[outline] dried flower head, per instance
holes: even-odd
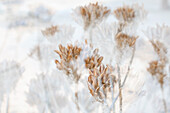
[[[90,69],[91,70],[92,70],[97,67],[101,65],[103,58],[103,57],[98,54],[98,51],[100,50],[96,49],[93,51],[93,55],[89,57],[88,56],[85,60],[84,59],[86,68]]]
[[[115,39],[117,43],[118,48],[122,49],[123,48],[127,46],[132,47],[135,45],[136,41],[136,39],[139,37],[131,36],[130,36],[126,34],[122,33],[118,33],[115,38]]]
[[[124,6],[116,9],[114,12],[115,17],[121,22],[128,22],[126,23],[135,22],[137,20],[139,22],[145,18],[147,14],[143,7],[144,6],[139,6],[138,4],[134,4],[130,6]]]
[[[70,74],[70,70],[68,69],[72,69],[73,72],[74,68],[74,65],[71,64],[71,61],[75,61],[79,56],[81,51],[82,51],[82,48],[77,46],[73,46],[71,43],[71,45],[67,45],[67,47],[65,47],[60,44],[59,46],[59,50],[54,51],[60,56],[60,63],[57,59],[55,62],[57,66],[57,67],[59,70],[63,70],[66,71],[67,76],[68,75]],[[78,74],[76,78],[78,81],[79,77]]]
[[[84,25],[84,29],[87,30],[90,26],[94,27],[96,24],[101,22],[104,18],[108,17],[109,13],[110,15],[110,10],[106,7],[102,6],[104,5],[99,5],[98,2],[97,3],[93,4],[95,3],[91,3],[87,6],[80,7],[76,8],[75,13],[76,11],[77,15],[81,15]]]
[[[75,28],[70,25],[58,25],[54,26],[47,28],[44,30],[42,30],[42,33],[45,37],[50,43],[56,45],[54,46],[61,44],[59,43],[65,44],[69,42],[67,41],[70,41],[73,37],[75,30]]]
[[[112,86],[116,81],[116,79],[112,72],[113,72],[113,68],[110,66],[106,66],[106,67],[103,65],[100,66],[93,69],[95,70],[91,71],[90,70],[90,74],[88,78],[88,87],[92,96],[98,101],[102,103],[105,101],[108,95],[108,92],[110,92],[111,84]],[[111,83],[112,80],[112,84]]]
[[[42,34],[45,36],[52,36],[57,32],[59,32],[58,26],[53,26],[49,27],[44,30],[42,30]]]
[[[133,20],[134,17],[135,19],[135,12],[133,8],[132,10],[132,8],[128,6],[124,6],[124,7],[117,8],[114,12],[115,15],[118,20],[122,21],[129,22]]]
[[[149,65],[148,72],[150,72],[152,76],[156,76],[157,79],[161,86],[162,87],[163,87],[164,79],[164,78],[167,74],[165,70],[166,66],[168,62],[168,59],[166,55],[167,54],[167,50],[164,45],[164,44],[157,40],[156,41],[152,40],[150,41],[154,49],[157,54],[159,59],[155,61],[150,62]]]
[[[157,40],[153,41],[155,40],[150,40],[151,43],[154,49],[154,50],[162,61],[164,59],[165,61],[166,58],[167,50],[163,43]]]
[[[165,25],[156,25],[156,27],[150,27],[146,29],[148,30],[144,31],[145,34],[148,38],[150,40],[156,39],[160,41],[166,41],[166,38],[167,40],[169,36],[170,38],[170,27]]]
[[[167,75],[164,73],[164,69],[166,64],[163,63],[158,61],[153,61],[149,63],[149,68],[147,69],[149,73],[150,72],[152,76],[156,76],[157,79],[161,86],[162,87],[163,87],[164,79],[164,77]]]

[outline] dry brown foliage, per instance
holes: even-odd
[[[98,49],[96,49],[93,51],[93,55],[90,57],[88,57],[84,60],[85,62],[86,69],[87,68],[89,69],[92,70],[96,67],[100,66],[102,62],[103,58],[103,56],[100,56],[98,53]]]
[[[147,69],[149,73],[150,71],[151,75],[156,77],[161,86],[162,87],[163,87],[164,79],[165,75],[166,77],[165,69],[167,61],[167,57],[166,56],[167,50],[164,45],[164,44],[157,40],[157,41],[152,40],[150,41],[154,49],[154,50],[157,54],[159,58],[158,60],[150,62],[149,64],[149,68]]]
[[[80,79],[80,75],[78,74],[77,73],[77,69],[74,68],[74,64],[71,64],[71,61],[75,62],[75,60],[79,57],[80,53],[82,50],[83,49],[77,46],[73,46],[71,43],[71,45],[67,45],[67,47],[63,47],[60,43],[59,48],[60,49],[55,51],[60,57],[60,61],[56,60],[55,61],[56,64],[58,69],[60,70],[64,70],[69,77],[70,73],[71,75],[70,68],[73,74],[73,79],[77,81]]]
[[[116,82],[116,78],[113,74],[112,71],[113,73],[113,69],[112,67],[107,65],[106,67],[103,65],[102,65],[97,68],[96,66],[93,71],[90,71],[90,74],[88,78],[88,87],[92,96],[98,101],[102,103],[104,102],[104,101],[107,97],[107,92],[110,91],[111,87],[111,82],[110,82],[111,80],[113,84],[114,83]]]
[[[84,29],[86,29],[92,24],[94,24],[94,21],[102,21],[103,18],[108,16],[110,14],[110,10],[106,7],[102,7],[104,6],[98,4],[98,2],[94,4],[92,3],[91,2],[88,6],[80,7],[80,13],[83,19],[84,23]]]
[[[136,42],[136,39],[139,37],[130,36],[126,34],[122,33],[118,33],[115,38],[116,39],[118,48],[122,49],[123,48],[127,46],[128,45],[130,47],[134,46]]]
[[[135,13],[134,9],[129,7],[130,6],[125,6],[123,7],[117,8],[114,12],[114,14],[119,21],[130,22],[134,19],[132,18],[135,18]]]
[[[55,35],[55,33],[59,31],[58,26],[52,26],[48,28],[47,28],[44,30],[42,30],[42,34],[45,36],[51,36]]]

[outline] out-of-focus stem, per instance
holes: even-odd
[[[164,106],[165,113],[169,113],[167,111],[166,101],[165,100],[163,87],[161,87],[162,97],[163,106]]]
[[[121,84],[121,80],[120,69],[119,64],[117,64],[118,70],[117,68],[118,74],[118,81],[119,95],[119,103],[120,109],[120,113],[122,113],[122,93]]]
[[[10,112],[9,111],[9,103],[10,97],[9,99],[9,94],[7,94],[7,98],[6,109],[6,113]]]
[[[80,108],[78,102],[78,82],[76,82],[75,87],[75,101],[76,107],[78,111],[78,113],[80,113]]]
[[[90,46],[93,47],[93,38],[92,40],[93,32],[93,28],[89,28],[89,38]]]
[[[134,58],[136,48],[135,50],[135,46],[134,45],[132,55],[129,63],[127,72],[124,79],[122,84],[121,87],[123,87],[129,74],[132,63]]]
[[[112,77],[110,77],[111,88],[112,98],[112,104],[114,100],[114,81]],[[114,103],[111,107],[113,108],[113,113],[115,113],[115,107]]]

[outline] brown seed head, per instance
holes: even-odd
[[[98,54],[98,49],[96,49],[93,51],[93,55],[89,57],[89,56],[84,60],[85,62],[85,67],[91,70],[92,70],[96,67],[100,66],[102,62],[103,58],[103,57]]]
[[[164,81],[163,83],[164,78],[166,75],[164,72],[165,64],[162,63],[158,61],[153,61],[149,63],[149,68],[147,69],[149,73],[150,72],[151,75],[156,77],[158,81],[161,85],[162,87],[163,85]]]
[[[52,26],[48,28],[47,28],[44,30],[42,30],[42,34],[45,36],[53,36],[56,32],[60,31],[58,30],[58,26]]]
[[[74,71],[74,67],[71,63],[70,65],[70,62],[75,60],[79,57],[80,53],[82,50],[83,49],[77,46],[69,45],[66,46],[68,47],[65,47],[60,44],[59,46],[59,50],[55,50],[55,51],[60,57],[60,63],[57,59],[55,62],[57,66],[57,67],[59,70],[63,70],[66,71],[67,76],[68,75],[70,74],[70,70],[69,72],[70,68],[73,72]]]
[[[103,65],[102,65],[97,68],[96,66],[93,71],[90,71],[90,74],[88,78],[88,87],[91,94],[97,101],[102,102],[103,102],[106,97],[107,99],[107,92],[110,91],[111,86],[111,82],[109,81],[112,81],[113,85],[116,81],[116,80],[115,76],[111,73],[113,72],[113,68],[110,66],[106,66],[106,67]]]
[[[97,24],[94,22],[97,22],[102,21],[104,17],[106,17],[110,14],[110,10],[106,7],[101,6],[103,5],[98,5],[98,3],[92,4],[94,3],[90,3],[88,6],[80,7],[80,13],[83,19],[84,23],[84,29],[86,29],[92,24]]]
[[[127,46],[128,45],[130,47],[134,46],[136,42],[136,39],[139,37],[129,36],[123,33],[118,33],[115,38],[117,43],[118,48],[122,48],[121,49]]]
[[[161,59],[165,59],[166,57],[167,50],[163,43],[159,42],[161,41],[155,40],[157,41],[152,40],[150,41],[154,49],[154,50],[160,58]]]
[[[149,67],[147,70],[149,71],[147,72],[150,72],[152,76],[156,76],[157,79],[161,86],[162,87],[163,87],[164,79],[165,76],[167,75],[165,71],[166,65],[168,61],[168,59],[166,55],[167,54],[167,50],[163,43],[159,42],[161,41],[155,40],[157,41],[151,40],[150,41],[151,43],[154,49],[154,50],[157,54],[159,58],[157,61],[154,61],[150,62]]]
[[[130,22],[135,18],[135,13],[134,9],[129,7],[130,6],[125,6],[123,7],[117,8],[114,12],[114,14],[119,21]]]

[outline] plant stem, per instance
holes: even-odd
[[[121,87],[123,87],[126,81],[129,74],[132,63],[134,58],[136,48],[135,50],[135,46],[134,45],[132,55],[129,63],[127,72],[124,79],[122,84]]]
[[[7,98],[6,109],[6,113],[10,112],[9,111],[9,103],[10,97],[9,99],[9,94],[7,94]]]
[[[78,102],[78,82],[76,82],[75,87],[75,102],[78,112],[79,113],[80,113],[80,108]]]
[[[161,87],[162,96],[162,100],[165,112],[166,113],[167,113],[167,109],[166,102],[165,100],[163,87]]]
[[[122,113],[122,92],[121,85],[121,81],[120,68],[118,64],[117,63],[118,69],[117,68],[118,74],[118,80],[119,94],[119,103],[120,109],[120,113]]]
[[[93,31],[93,28],[90,28],[89,31],[89,36],[90,46],[93,47],[93,41],[92,37],[93,33],[92,35]]]

